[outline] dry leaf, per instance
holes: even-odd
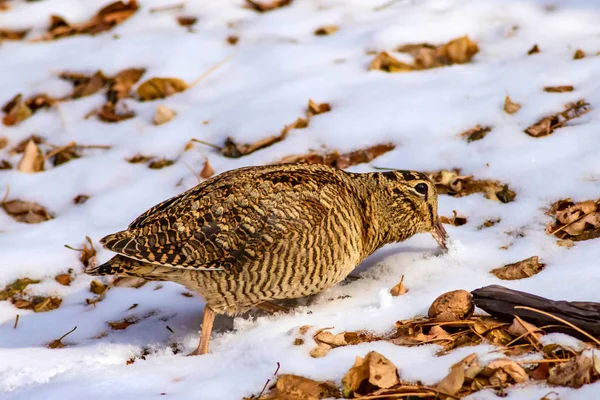
[[[170,166],[174,164],[174,161],[172,160],[167,159],[163,158],[164,159],[155,160],[150,162],[148,166],[148,168],[153,169],[162,169],[162,168]]]
[[[80,255],[80,259],[85,269],[92,267],[96,265],[96,251],[94,247],[91,239],[86,235],[86,240],[84,243],[83,248]]]
[[[118,105],[107,101],[103,106],[97,114],[100,120],[110,123],[114,123],[122,121],[133,118],[136,115],[134,111],[129,109],[124,105],[122,110],[117,110]]]
[[[374,159],[394,149],[396,145],[390,144],[382,144],[355,151],[349,153],[341,154],[336,151],[328,154],[322,155],[315,153],[300,155],[296,155],[288,156],[278,162],[285,163],[304,162],[312,164],[321,164],[333,166],[342,169],[359,164],[371,162]]]
[[[2,209],[17,221],[31,224],[43,222],[53,218],[49,212],[42,206],[37,203],[33,202],[17,200],[12,200],[1,203]]]
[[[119,100],[126,98],[131,97],[131,89],[141,78],[146,71],[146,68],[130,68],[121,71],[115,76],[109,80],[109,89],[107,93],[107,102],[115,103]]]
[[[9,161],[5,160],[0,160],[0,170],[12,169],[12,165]]]
[[[522,383],[528,381],[528,376],[525,370],[519,365],[513,361],[508,359],[498,359],[489,363],[485,368],[485,374],[493,371],[494,375],[498,370],[502,370],[506,374],[516,383]],[[490,383],[495,386],[502,385],[506,385],[507,378],[498,383],[495,383],[491,377],[490,379]]]
[[[239,37],[235,35],[229,35],[226,39],[227,43],[229,43],[231,45],[236,45],[239,41]]]
[[[474,310],[474,306],[471,293],[465,290],[455,290],[443,294],[436,298],[429,309],[428,314],[429,318],[434,318],[438,317],[444,313],[451,313],[457,320],[468,319]]]
[[[384,51],[377,54],[370,64],[367,70],[379,70],[392,73],[399,72],[406,72],[411,71],[415,69],[414,67],[406,63],[402,62],[391,56],[391,55]]]
[[[21,30],[17,30],[5,29],[0,28],[0,43],[4,40],[20,40],[24,39],[24,38],[30,30],[30,29]],[[0,11],[1,9],[1,3],[0,5]]]
[[[545,92],[552,93],[557,93],[570,92],[574,90],[574,87],[570,85],[567,85],[563,86],[548,86],[543,88]]]
[[[404,294],[408,291],[405,287],[403,283],[404,279],[404,275],[402,275],[400,282],[394,286],[390,289],[390,294],[393,296],[400,296]]]
[[[158,106],[155,114],[153,120],[154,125],[160,125],[168,122],[172,120],[177,114],[176,112],[169,108],[161,105],[162,106]]]
[[[55,280],[59,283],[64,286],[69,286],[72,280],[72,278],[70,274],[66,273],[62,274],[60,274],[55,277]]]
[[[315,30],[314,34],[318,36],[323,36],[330,35],[338,31],[340,27],[333,25],[326,25]]]
[[[76,325],[72,330],[68,332],[64,335],[58,339],[56,339],[51,342],[46,346],[51,349],[62,348],[66,347],[66,346],[62,341],[64,338],[73,332],[77,329]]]
[[[490,272],[500,279],[505,280],[514,280],[528,278],[540,272],[544,268],[545,264],[539,263],[538,256],[533,256],[518,262],[494,269]]]
[[[201,172],[200,173],[200,177],[206,179],[207,179],[214,175],[214,171],[210,164],[209,160],[207,158],[204,165],[204,166]]]
[[[554,385],[578,388],[590,382],[594,366],[594,363],[592,359],[586,355],[579,355],[579,356],[572,358],[567,362],[556,365],[549,370],[548,383]]]
[[[480,365],[476,354],[471,354],[455,364],[450,369],[450,373],[445,378],[440,381],[436,387],[438,391],[452,395],[457,394],[462,388],[466,379],[474,379],[483,369]]]
[[[342,379],[343,391],[344,397],[348,397],[353,393],[357,392],[363,383],[366,382],[378,388],[389,388],[399,383],[397,370],[394,364],[382,355],[371,350],[364,358],[357,356],[354,364]]]
[[[0,149],[1,149],[5,148],[8,144],[8,138],[7,138],[3,136],[1,137],[0,138]]]
[[[529,55],[535,54],[540,52],[540,50],[537,44],[536,44],[526,53]]]
[[[183,80],[176,78],[165,78],[155,77],[143,82],[137,89],[137,94],[140,101],[147,101],[154,100],[171,96],[177,93],[182,92],[189,88],[189,85]]]
[[[466,131],[460,134],[459,136],[466,138],[467,142],[471,142],[483,139],[491,130],[491,127],[482,127],[478,124],[477,126]]]
[[[7,285],[5,288],[0,291],[0,301],[7,300],[15,295],[20,294],[26,289],[28,285],[32,284],[36,284],[40,282],[39,280],[35,280],[28,278],[22,278],[16,280],[12,283]]]
[[[311,116],[320,114],[328,112],[331,110],[331,106],[327,103],[317,103],[310,99],[309,100],[308,104],[307,117],[311,118]]]
[[[73,199],[73,203],[76,204],[82,204],[86,202],[90,197],[91,196],[81,194],[79,195],[78,195]]]
[[[485,180],[476,180],[471,176],[464,176],[460,175],[460,170],[457,169],[453,170],[442,170],[438,172],[427,174],[436,186],[438,194],[446,194],[457,197],[461,197],[475,193],[483,193],[486,198],[506,203],[513,201],[516,195],[513,191],[509,189],[507,185],[504,185],[497,181]]]
[[[519,111],[521,107],[522,106],[518,103],[512,102],[509,96],[507,95],[505,99],[504,106],[504,111],[509,114],[513,114]]]
[[[103,75],[101,71],[97,71],[95,74],[89,77],[84,74],[73,73],[65,72],[60,75],[61,78],[72,82],[74,86],[73,92],[66,98],[76,99],[93,95],[104,88],[108,82],[107,78]]]
[[[453,210],[453,216],[449,218],[444,216],[440,216],[440,221],[445,224],[449,224],[453,226],[461,226],[466,224],[467,223],[467,219],[466,217],[458,216],[456,210]]]
[[[396,50],[400,52],[410,53],[414,58],[414,65],[403,64],[411,70],[418,70],[436,68],[456,64],[461,64],[470,62],[473,56],[479,52],[477,44],[470,40],[467,35],[438,46],[426,43],[403,45]]]
[[[542,335],[538,332],[541,330],[534,325],[523,320],[519,318],[515,318],[511,325],[508,329],[508,333],[516,337],[524,336],[528,334],[534,338],[539,339]]]
[[[549,223],[546,228],[546,232],[566,241],[560,245],[570,246],[568,241],[574,241],[587,240],[600,237],[600,201],[593,201],[589,200],[577,203],[575,203],[569,198],[555,202],[550,209],[549,214],[555,217],[554,222]]]
[[[151,156],[146,156],[138,154],[136,155],[131,157],[125,160],[130,163],[135,164],[145,163],[150,161],[155,158]]]
[[[23,99],[21,94],[18,94],[5,105],[3,106],[2,111],[7,114],[3,118],[3,124],[7,126],[15,125],[23,121],[31,116],[33,112]]]
[[[32,139],[27,144],[24,151],[23,155],[17,167],[18,170],[25,173],[32,173],[39,172],[44,170],[44,158],[41,151]]]
[[[270,393],[268,397],[272,399],[289,400],[316,400],[332,398],[340,398],[340,393],[336,386],[333,382],[317,381],[296,375],[288,374],[283,374],[278,376],[277,381],[273,390],[274,393]]]
[[[98,281],[94,280],[90,282],[90,291],[95,294],[100,295],[101,295],[107,290],[107,286]]]
[[[291,4],[292,0],[268,0],[260,1],[250,0],[246,0],[246,7],[254,10],[260,12],[265,12],[269,11],[286,6]]]
[[[138,320],[126,319],[125,320],[112,322],[108,322],[108,324],[112,330],[123,330],[127,328],[129,326],[136,323],[137,321]]]
[[[62,299],[54,297],[46,297],[48,298],[43,298],[33,306],[33,311],[36,312],[45,312],[53,310],[59,307],[62,302]]]
[[[573,59],[578,60],[576,59],[581,59],[585,57],[585,52],[583,50],[579,49],[578,48],[574,54]]]
[[[187,27],[194,25],[197,21],[197,17],[187,16],[180,16],[176,18],[178,23],[182,26]]]
[[[10,150],[10,154],[20,154],[24,152],[26,147],[31,139],[36,145],[40,145],[45,143],[45,139],[37,135],[32,135],[28,137],[19,142],[14,148]]]

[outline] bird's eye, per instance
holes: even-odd
[[[424,183],[418,183],[414,188],[418,193],[423,195],[427,194],[428,189],[428,185]]]

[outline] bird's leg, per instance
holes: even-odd
[[[272,314],[279,312],[287,313],[291,311],[289,308],[281,306],[275,303],[267,301],[255,305],[255,307]]]
[[[198,348],[189,354],[188,356],[196,355],[200,355],[207,354],[209,349],[209,342],[211,334],[213,327],[215,316],[215,312],[211,309],[209,305],[207,304],[204,309],[203,321],[202,322],[200,338]]]

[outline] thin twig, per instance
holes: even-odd
[[[272,377],[267,379],[261,391],[257,397],[260,398],[264,392],[266,390],[267,386],[271,380],[272,379],[276,376],[280,368],[280,364],[281,363],[277,362],[277,367]]]
[[[515,309],[522,309],[535,312],[552,318],[574,329],[590,339],[598,345],[600,345],[600,341],[593,336],[571,323],[561,318],[547,312],[530,307],[524,306],[514,306]]]
[[[542,359],[540,360],[521,360],[515,361],[519,364],[534,364],[551,363],[558,362],[556,363],[567,362],[571,360],[569,359]]]
[[[54,149],[47,153],[44,157],[46,160],[53,156],[54,156],[63,151],[71,148],[76,146],[76,142],[73,141],[68,144],[64,146],[58,147]]]
[[[227,62],[237,53],[237,51],[227,56],[227,57],[211,67],[199,77],[190,84],[190,87],[193,87],[198,83]]]
[[[17,314],[16,317],[13,329],[16,329],[18,325],[20,315],[19,317],[19,314]]]
[[[208,142],[203,141],[198,139],[192,138],[191,141],[194,142],[209,146],[214,148],[222,152],[223,148]]]
[[[167,11],[176,10],[185,8],[185,4],[182,2],[183,3],[178,3],[170,5],[159,7],[155,7],[150,9],[149,12],[152,13]]]
[[[59,342],[67,336],[73,332],[77,329],[77,326],[74,327],[74,328],[62,336],[58,339],[57,339]]]

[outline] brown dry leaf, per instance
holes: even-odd
[[[549,370],[548,383],[554,385],[578,388],[585,384],[590,383],[592,374],[594,371],[594,361],[586,355],[583,354],[572,358],[567,362],[556,365]]]
[[[390,144],[382,144],[355,151],[349,153],[341,154],[336,151],[331,153],[322,155],[317,153],[313,153],[309,154],[288,156],[279,161],[282,163],[304,162],[312,164],[321,164],[333,166],[341,169],[363,163],[367,163],[380,156],[394,149],[396,145]]]
[[[204,166],[201,172],[200,173],[200,177],[206,179],[207,179],[214,175],[214,171],[208,159],[206,159]]]
[[[155,77],[143,82],[137,89],[137,94],[140,101],[147,101],[154,100],[171,96],[177,93],[182,92],[189,88],[189,85],[183,80],[176,78],[165,78]]]
[[[514,280],[528,278],[540,272],[544,268],[545,264],[539,263],[538,256],[533,256],[515,263],[509,264],[492,270],[491,273],[500,279],[505,280]]]
[[[260,1],[250,0],[246,0],[246,8],[250,8],[256,11],[261,12],[265,12],[269,11],[286,6],[292,3],[293,0],[270,0]]]
[[[30,29],[21,30],[17,30],[5,29],[0,28],[0,43],[4,40],[20,40],[24,39],[24,38],[30,30]],[[1,9],[1,3],[0,5],[0,11]]]
[[[72,330],[68,332],[64,335],[58,339],[56,339],[51,342],[46,346],[51,349],[62,348],[66,347],[66,346],[62,341],[64,338],[73,332],[77,329],[76,325]]]
[[[12,169],[12,165],[9,161],[5,160],[0,160],[0,170]]]
[[[101,295],[107,290],[107,286],[98,281],[94,280],[90,282],[90,291],[95,294],[100,295]]]
[[[57,149],[51,151],[48,153],[54,153],[52,162],[54,166],[58,166],[62,164],[66,163],[77,158],[80,158],[81,156],[74,142],[72,146],[66,146],[57,150],[61,151],[56,151]]]
[[[269,393],[268,398],[272,399],[287,400],[316,400],[341,397],[338,389],[333,382],[321,381],[317,381],[296,375],[288,374],[281,374],[278,378],[272,393]]]
[[[41,151],[32,139],[27,144],[24,151],[23,155],[17,167],[18,170],[25,173],[32,173],[39,172],[44,170],[44,157]]]
[[[518,103],[513,102],[509,96],[507,95],[505,99],[504,106],[504,111],[509,114],[513,114],[519,111],[522,106]]]
[[[175,111],[165,106],[160,105],[162,106],[158,106],[155,114],[153,118],[153,121],[154,125],[160,125],[168,122],[172,120],[177,114]]]
[[[555,217],[555,221],[548,224],[546,228],[546,232],[566,241],[576,241],[592,239],[600,236],[600,201],[593,201],[589,200],[577,203],[575,203],[569,198],[568,199],[556,201],[550,208],[549,214]]]
[[[177,22],[182,26],[187,27],[194,25],[197,21],[197,17],[187,16],[180,16],[176,18]]]
[[[135,164],[145,163],[150,161],[154,159],[154,157],[152,156],[146,156],[139,154],[137,154],[125,160],[130,163]]]
[[[411,71],[415,69],[414,67],[406,63],[400,61],[395,58],[388,53],[384,51],[377,54],[370,64],[367,70],[378,70],[392,73],[399,72],[407,72]]]
[[[33,112],[23,99],[21,94],[18,94],[6,104],[3,106],[2,111],[7,114],[3,118],[3,124],[7,126],[12,126],[17,124],[23,121],[31,116]]]
[[[0,301],[6,300],[15,295],[20,294],[26,289],[28,285],[32,284],[36,284],[40,282],[39,280],[35,280],[28,278],[22,278],[16,280],[12,283],[8,285],[0,291]]]
[[[70,24],[63,18],[53,14],[50,19],[50,25],[47,33],[41,36],[38,40],[51,40],[69,36],[84,34],[97,34],[111,29],[118,24],[132,16],[138,8],[137,0],[130,0],[126,3],[119,1],[111,3],[99,10],[96,15],[86,22],[78,24]]]
[[[109,80],[109,89],[107,93],[107,100],[112,103],[116,103],[118,100],[131,97],[131,89],[141,78],[146,71],[146,68],[130,68],[121,71],[115,76]]]
[[[502,370],[506,374],[516,383],[522,383],[528,381],[529,377],[528,377],[527,373],[520,365],[513,361],[508,359],[498,359],[489,363],[485,368],[484,374],[493,373],[495,374],[498,370]],[[490,376],[490,383],[495,386],[499,385],[495,383]],[[498,384],[505,384],[507,380],[504,380]]]
[[[309,99],[308,106],[307,115],[310,119],[311,116],[320,114],[328,112],[332,109],[329,103],[320,103],[320,104],[315,102],[311,99]]]
[[[226,39],[227,43],[229,43],[231,45],[236,45],[238,43],[239,39],[239,37],[235,35],[229,35]]]
[[[466,131],[460,134],[461,137],[466,138],[467,142],[471,142],[480,140],[484,138],[491,130],[491,127],[482,127],[478,124],[477,126]]]
[[[314,31],[314,34],[318,36],[323,36],[330,35],[337,32],[339,29],[339,27],[334,25],[327,25],[321,27]]]
[[[122,110],[117,110],[118,105],[107,101],[103,106],[97,114],[99,119],[105,122],[114,123],[130,119],[136,116],[135,111],[127,109],[124,105]]]
[[[358,392],[363,382],[367,382],[375,387],[385,389],[389,388],[399,383],[397,368],[392,362],[379,353],[371,350],[364,358],[357,356],[355,363],[345,375],[342,379],[343,391],[344,397],[348,397],[352,394]]]
[[[62,299],[54,297],[46,297],[48,298],[43,298],[38,302],[34,305],[33,310],[35,312],[45,312],[53,310],[59,307],[62,302]]]
[[[484,369],[480,365],[476,354],[471,354],[455,364],[450,369],[450,373],[445,378],[440,381],[436,387],[438,391],[454,396],[462,389],[466,379],[473,379]]]
[[[574,87],[570,85],[566,85],[562,86],[548,86],[543,88],[544,91],[550,93],[557,93],[570,92],[574,90]]]
[[[0,138],[0,149],[1,149],[5,148],[8,144],[8,138],[7,138],[3,136],[1,137]]]
[[[509,189],[507,185],[504,185],[497,181],[487,180],[477,180],[470,176],[464,176],[460,175],[460,170],[457,169],[453,170],[442,170],[438,172],[427,174],[436,186],[438,194],[446,194],[457,197],[461,197],[475,193],[483,193],[486,198],[506,203],[513,201],[516,195],[513,191]]]
[[[55,277],[55,280],[59,283],[64,286],[69,286],[72,281],[72,278],[70,274],[66,273],[62,274],[60,274]]]
[[[428,315],[430,318],[434,318],[438,317],[444,313],[449,313],[453,315],[456,320],[468,319],[472,314],[474,310],[474,306],[471,293],[465,290],[455,290],[443,294],[437,297],[429,308]]]
[[[163,158],[162,159],[151,161],[148,166],[148,168],[153,169],[161,169],[172,165],[176,162],[175,161]]]
[[[585,57],[585,52],[583,50],[579,49],[577,49],[574,54],[573,58],[574,60],[581,59]]]
[[[94,75],[90,76],[78,73],[64,72],[60,74],[60,78],[71,82],[74,86],[72,93],[65,99],[76,99],[93,95],[104,88],[108,82],[108,80],[99,69]]]
[[[17,221],[31,224],[44,222],[53,218],[51,214],[42,206],[37,203],[33,202],[18,200],[12,200],[1,203],[2,209]]]
[[[87,195],[79,194],[81,195],[77,195],[73,200],[73,203],[76,204],[83,204],[91,197]]]
[[[402,275],[400,282],[394,286],[390,289],[390,294],[393,296],[400,296],[404,294],[408,291],[404,285],[403,283],[404,281],[404,275]]]
[[[410,53],[414,58],[414,65],[407,65],[413,70],[431,69],[454,64],[461,64],[470,62],[473,56],[479,52],[477,44],[469,39],[467,35],[453,40],[447,43],[437,46],[427,43],[403,45],[396,50],[400,52]]]
[[[440,221],[445,224],[449,224],[453,226],[461,226],[466,224],[467,223],[467,219],[466,217],[458,216],[456,210],[453,210],[453,216],[449,218],[444,216],[440,216]]]
[[[536,44],[526,53],[529,55],[535,54],[540,52],[540,50],[537,44]]]
[[[529,335],[534,337],[535,339],[539,339],[542,335],[539,328],[534,325],[519,318],[515,318],[510,326],[507,331],[510,334],[516,337],[518,337],[529,334]]]
[[[28,145],[29,141],[33,140],[36,145],[46,144],[45,139],[37,135],[32,135],[28,137],[19,142],[15,147],[10,150],[10,154],[20,154],[24,152],[27,145]]]
[[[331,345],[324,343],[321,342],[316,345],[318,346],[310,350],[309,355],[313,358],[319,358],[323,357],[333,348]]]
[[[81,252],[80,259],[85,268],[91,267],[96,265],[96,251],[93,245],[92,239],[86,236],[86,240],[84,243],[83,248]]]
[[[127,328],[129,326],[138,322],[137,320],[133,319],[125,319],[121,321],[108,322],[108,324],[112,330],[123,330]]]

